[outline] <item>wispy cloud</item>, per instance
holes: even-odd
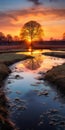
[[[9,28],[9,31],[13,33],[17,31],[18,29],[20,30],[20,29],[27,21],[31,20],[35,20],[39,22],[43,27],[44,25],[45,24],[49,29],[50,30],[52,24],[55,23],[56,25],[56,22],[58,27],[58,21],[61,21],[62,25],[65,23],[65,13],[65,9],[48,8],[46,8],[42,6],[38,6],[36,9],[36,7],[24,9],[18,10],[12,10],[4,12],[0,12],[0,30],[3,29],[4,31],[4,28],[6,32],[7,28]],[[62,23],[62,19],[64,22],[64,23]],[[47,24],[51,23],[50,24],[50,25]],[[15,30],[16,30],[16,31],[12,31]],[[54,28],[54,25],[53,26]],[[64,27],[63,28],[64,30]]]
[[[31,15],[37,17],[39,16],[37,15],[41,16],[42,15],[43,16],[42,19],[44,16],[48,18],[47,19],[53,20],[56,19],[54,20],[59,19],[64,19],[65,21],[65,9],[59,9],[51,8],[53,9],[48,8],[44,8],[41,6],[42,7],[34,8],[35,7],[26,9],[19,10],[15,10],[4,12],[0,12],[0,20],[5,19],[17,21],[19,20],[19,16],[20,17],[30,16],[31,18]],[[39,18],[40,20],[40,17]]]
[[[41,5],[42,3],[38,0],[26,0],[31,2],[35,5]]]
[[[57,38],[55,37],[60,38],[61,38],[62,34],[65,30],[65,8],[62,8],[65,6],[64,2],[65,4],[65,1],[63,0],[28,0],[26,1],[30,1],[26,3],[28,4],[29,2],[29,5],[31,1],[33,5],[32,7],[30,6],[26,6],[25,8],[21,9],[20,8],[15,10],[12,9],[11,11],[9,8],[9,11],[4,11],[4,10],[2,11],[1,9],[0,14],[0,31],[4,32],[5,34],[10,33],[13,35],[16,35],[14,34],[18,35],[20,34],[20,30],[25,23],[31,20],[34,20],[38,22],[42,25],[46,38],[50,38],[51,36]],[[52,9],[51,6],[46,6],[47,2],[48,2],[48,5],[52,5]],[[46,4],[45,3],[46,1]]]
[[[51,2],[58,2],[60,0],[48,0]]]
[[[13,13],[3,12],[0,11],[0,20],[8,18],[8,19],[12,19],[17,20],[17,18],[13,15],[11,14]]]

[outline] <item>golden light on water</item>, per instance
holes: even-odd
[[[44,52],[51,51],[49,50],[33,50],[32,54],[33,52],[33,55],[38,54],[40,54]],[[19,54],[31,55],[30,51],[31,53],[31,48],[29,48],[27,52],[16,52],[16,54],[18,54],[21,55]]]
[[[28,50],[30,52],[32,52],[32,48],[30,46]]]
[[[26,72],[28,70],[29,71],[30,69],[31,74],[33,70],[34,71],[36,70],[40,71],[38,70],[44,70],[45,73],[48,69],[48,68],[51,69],[53,65],[54,66],[55,65],[56,67],[58,63],[59,64],[61,60],[61,63],[63,63],[63,59],[62,61],[61,59],[57,61],[57,58],[56,61],[54,57],[51,61],[51,58],[47,56],[41,55],[43,52],[48,52],[46,51],[51,52],[50,50],[35,50],[32,52],[32,56],[35,58],[31,58],[23,62],[22,62],[18,65],[17,66],[17,67],[19,70],[24,68]],[[31,55],[31,52],[18,52],[15,54],[20,54]],[[56,64],[56,62],[57,62],[57,63]],[[24,63],[24,64],[23,65],[23,63]],[[31,71],[31,70],[32,70],[32,71]]]

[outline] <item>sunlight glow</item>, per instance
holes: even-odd
[[[33,56],[35,54],[40,54],[44,52],[50,52],[50,50],[33,50],[32,54],[33,52]],[[30,55],[31,49],[30,47],[28,50],[28,52],[16,52],[16,54],[23,54]]]
[[[27,41],[30,45],[31,41],[31,38],[27,38]]]
[[[32,52],[32,48],[30,46],[28,50],[30,52]]]

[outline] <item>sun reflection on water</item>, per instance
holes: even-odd
[[[65,62],[63,59],[59,58],[59,59],[54,57],[50,57],[49,55],[49,57],[41,54],[44,52],[46,52],[46,50],[41,50],[43,51],[39,50],[35,50],[35,52],[34,50],[32,54],[33,58],[28,59],[24,61],[20,62],[21,63],[17,65],[17,68],[22,69],[24,69],[26,71],[30,71],[31,73],[34,72],[42,71],[46,72],[47,71],[53,67],[61,64]],[[30,52],[20,52],[18,53],[16,54],[22,54],[31,55]],[[49,51],[50,53],[50,50],[47,50],[47,53]]]
[[[33,55],[38,54],[40,54],[44,52],[50,52],[52,50],[44,50],[38,49],[40,50],[33,50],[32,52],[32,48],[29,48],[28,51],[20,52],[16,52],[16,54],[20,54],[31,55],[31,51]]]

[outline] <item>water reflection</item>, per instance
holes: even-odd
[[[38,70],[36,69],[40,68],[41,65],[43,61],[43,59],[41,55],[36,56],[38,57],[32,58],[24,62],[24,66],[29,69],[32,70]]]
[[[50,52],[52,50],[48,50],[44,49],[46,50],[38,49],[40,50],[33,50],[32,55],[33,56],[37,55],[35,54],[40,54],[44,52]],[[24,51],[26,52],[16,52],[16,54],[18,54],[21,55],[19,54],[31,55],[31,51],[26,51],[28,52]]]
[[[11,73],[6,81],[5,85],[11,92],[12,93],[8,93],[8,97],[11,99],[11,103],[12,103],[10,108],[12,111],[11,115],[11,119],[15,121],[17,125],[20,129],[21,130],[33,130],[31,129],[38,130],[58,130],[59,128],[63,130],[65,129],[59,125],[64,121],[65,109],[65,99],[57,89],[57,87],[55,90],[55,86],[51,85],[47,82],[43,80],[43,83],[42,81],[38,81],[35,77],[41,76],[39,75],[41,74],[37,72],[44,72],[48,71],[51,67],[59,65],[65,62],[65,60],[60,58],[48,57],[49,56],[40,55],[39,53],[35,53],[33,56],[35,57],[33,59],[29,59],[24,61],[22,61],[11,66],[12,73]],[[13,78],[11,77],[16,77],[17,75],[23,77],[21,80],[21,78],[19,79]],[[12,106],[13,104],[13,108]],[[8,82],[9,81],[11,82]]]
[[[35,57],[21,62],[19,62],[19,63],[14,65],[15,67],[16,69],[17,67],[16,71],[17,69],[19,73],[20,70],[20,72],[24,70],[24,71],[28,72],[26,71],[32,72],[36,72],[36,73],[40,71],[44,72],[44,73],[49,70],[53,67],[61,64],[65,62],[65,60],[61,58],[57,58],[48,56],[45,56],[41,54],[41,50],[40,52],[36,51],[32,53],[34,54],[31,56]],[[13,70],[13,65],[12,67]]]

